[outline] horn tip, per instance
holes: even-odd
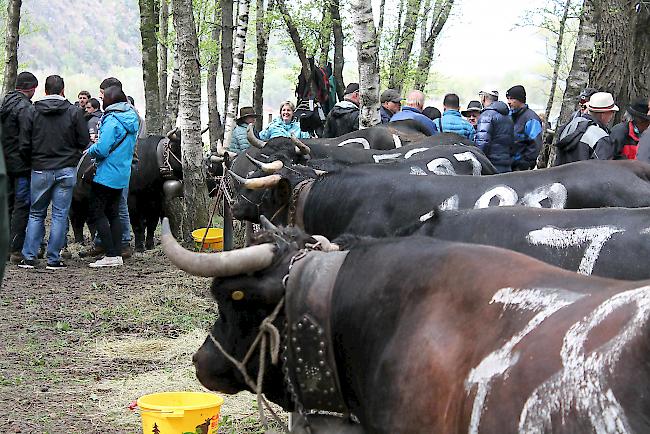
[[[163,236],[167,235],[171,235],[171,230],[169,220],[167,217],[164,217],[162,222],[162,226],[161,233]]]

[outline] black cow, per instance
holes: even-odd
[[[129,185],[129,194],[128,201],[130,221],[134,235],[136,251],[143,251],[154,247],[154,231],[162,215],[163,195],[163,185],[166,179],[182,179],[182,168],[180,162],[180,133],[175,129],[166,136],[153,135],[137,140],[136,147],[137,162],[133,165]],[[87,219],[88,201],[90,190],[89,185],[81,181],[80,177],[84,170],[90,163],[90,159],[86,157],[81,161],[78,171],[77,184],[74,191],[70,217],[76,242],[83,242],[83,226]],[[94,228],[89,228],[93,234]],[[161,172],[161,167],[166,169]]]
[[[632,207],[650,206],[650,165],[635,161],[600,161],[594,160],[574,163],[544,170],[508,173],[484,177],[466,176],[410,176],[384,167],[368,166],[361,169],[357,167],[320,176],[312,183],[302,181],[317,178],[312,170],[303,166],[284,167],[276,174],[264,176],[261,170],[239,181],[248,189],[237,196],[233,211],[235,218],[257,222],[261,214],[283,224],[295,223],[312,233],[319,233],[331,238],[347,233],[376,236],[388,236],[401,227],[425,220],[433,208],[452,209],[484,208],[490,206],[522,205],[532,207],[559,208],[595,208],[615,206]]]
[[[261,354],[267,367],[261,386],[267,397],[291,412],[297,407],[356,416],[358,433],[515,433],[650,432],[650,395],[646,392],[650,384],[650,281],[628,282],[576,275],[511,251],[491,247],[438,241],[425,237],[361,241],[349,240],[349,251],[320,252],[299,250],[314,242],[299,231],[273,231],[259,236],[257,245],[225,254],[195,254],[179,247],[163,223],[163,249],[174,264],[193,275],[213,276],[212,293],[219,306],[219,316],[193,360],[199,381],[208,389],[229,393],[252,389],[222,350],[241,362],[261,329],[271,338],[271,355]],[[261,359],[255,351],[245,364],[249,376],[256,378]],[[348,417],[341,419],[341,427],[313,432],[338,433],[353,424]],[[323,416],[307,416],[307,423],[318,422]],[[277,354],[272,348],[281,348],[278,364],[272,364]]]
[[[615,208],[564,210],[517,207],[496,207],[481,209],[437,212],[425,221],[399,231],[398,235],[425,235],[446,240],[489,245],[517,251],[556,266],[581,273],[626,280],[650,279],[650,268],[647,261],[650,256],[650,208]]]

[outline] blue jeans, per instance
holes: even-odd
[[[48,205],[52,204],[52,220],[47,248],[47,263],[57,263],[60,259],[60,250],[64,247],[68,224],[68,215],[72,199],[72,195],[76,180],[76,167],[70,167],[53,170],[31,170],[31,205],[22,254],[26,260],[35,260],[45,232],[44,222],[47,214]]]
[[[122,235],[121,239],[123,248],[129,245],[131,240],[130,224],[130,220],[128,208],[128,201],[129,187],[122,189],[122,192],[119,205],[119,217],[122,228]],[[101,237],[97,234],[94,240],[94,244],[97,246],[102,246]]]
[[[21,252],[24,244],[26,227],[28,220],[30,208],[30,176],[16,176],[8,175],[9,197],[10,238],[10,253]]]

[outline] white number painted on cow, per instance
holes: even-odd
[[[398,135],[394,134],[392,136],[396,150],[397,149],[401,147],[402,147],[402,143],[400,138]]]
[[[504,375],[506,371],[517,363],[519,355],[513,351],[515,346],[545,320],[559,310],[573,303],[585,295],[559,289],[544,288],[540,289],[524,289],[504,288],[497,291],[491,299],[490,304],[501,303],[504,311],[510,307],[523,310],[537,312],[524,328],[512,337],[500,348],[492,352],[479,363],[475,368],[471,370],[466,381],[465,386],[468,393],[476,386],[476,394],[474,399],[469,429],[470,434],[478,433],[481,418],[484,408],[485,401],[491,389],[491,382],[496,378]]]
[[[341,147],[350,144],[355,144],[357,143],[362,145],[364,149],[371,149],[370,144],[367,139],[363,138],[353,138],[342,141],[336,146]]]
[[[475,203],[474,208],[478,209],[490,207],[490,203],[493,198],[498,198],[499,202],[497,206],[514,206],[517,202],[518,196],[514,189],[505,185],[500,185],[492,188],[483,194]]]
[[[534,390],[525,403],[519,419],[519,433],[541,433],[551,431],[553,416],[558,415],[557,420],[580,417],[588,418],[595,433],[627,433],[631,431],[625,412],[607,383],[607,376],[614,373],[615,366],[627,344],[641,333],[645,333],[650,312],[650,285],[616,294],[602,303],[592,312],[570,327],[565,336],[560,354],[563,368]],[[635,305],[635,312],[617,335],[587,354],[584,348],[591,332],[608,318],[611,313],[627,305]]]
[[[430,161],[427,165],[427,169],[431,172],[437,175],[456,175],[455,169],[452,164],[448,159],[444,158],[437,158]]]
[[[405,159],[408,159],[414,155],[428,150],[430,148],[416,148],[407,152],[404,156]]]
[[[428,176],[428,175],[421,167],[417,166],[411,166],[410,169],[410,175],[423,176]]]
[[[566,206],[567,190],[562,184],[554,183],[539,187],[528,193],[519,201],[516,191],[507,185],[501,185],[493,187],[481,195],[474,205],[476,209],[489,207],[492,199],[496,198],[500,201],[497,206],[510,206],[518,204],[529,207],[541,207],[541,202],[548,198],[550,202],[550,208],[557,209],[562,209]],[[455,204],[458,204],[458,200],[456,200]],[[445,202],[449,201],[448,198]],[[457,207],[452,209],[458,209]]]
[[[379,163],[384,160],[392,160],[397,159],[403,155],[400,153],[394,153],[392,154],[379,154],[373,155],[373,160],[374,158],[375,163]]]
[[[600,226],[589,228],[561,229],[551,226],[547,226],[540,229],[529,232],[526,238],[527,242],[533,245],[544,245],[561,249],[565,249],[569,247],[578,246],[588,241],[588,243],[577,271],[579,274],[591,275],[595,264],[604,245],[614,234],[624,232],[624,229],[620,229],[613,226]]]
[[[472,166],[472,176],[480,176],[482,172],[482,166],[480,162],[472,152],[467,151],[459,154],[454,154],[454,157],[457,161],[462,162],[469,161]]]

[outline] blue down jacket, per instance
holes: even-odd
[[[477,131],[475,137],[475,141],[477,145],[494,165],[499,173],[507,172],[511,171],[512,159],[512,153],[514,149],[514,126],[509,114],[509,108],[503,101],[496,101],[482,111],[477,123]]]

